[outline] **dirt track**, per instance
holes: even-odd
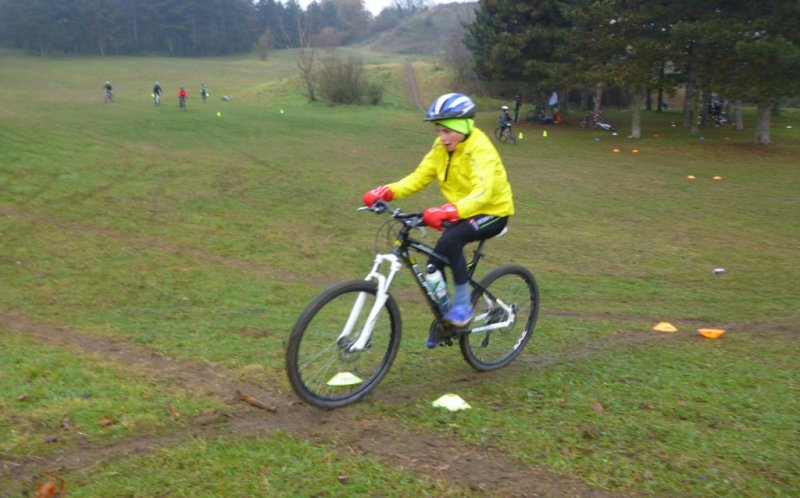
[[[587,486],[579,481],[558,476],[541,467],[521,465],[496,448],[470,445],[432,433],[420,431],[406,432],[376,420],[365,420],[354,407],[332,411],[323,411],[304,405],[291,396],[268,390],[262,386],[237,382],[230,375],[207,364],[176,361],[123,341],[104,338],[84,332],[41,325],[18,313],[0,312],[0,326],[19,334],[27,335],[43,343],[59,345],[83,354],[95,354],[118,361],[159,383],[165,383],[190,392],[204,393],[221,399],[230,404],[230,410],[195,422],[192,426],[167,436],[146,435],[107,445],[87,442],[79,447],[66,450],[50,458],[35,456],[20,460],[2,460],[0,474],[29,482],[43,469],[65,472],[94,466],[109,459],[143,453],[200,436],[228,435],[237,436],[257,436],[280,430],[310,441],[331,444],[346,451],[370,456],[388,464],[467,486],[488,496],[562,496],[593,497],[612,496],[605,491]],[[248,393],[273,408],[274,412],[255,408],[243,402],[237,392]],[[387,392],[377,398],[392,403]]]

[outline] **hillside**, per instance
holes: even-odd
[[[454,30],[458,29],[461,24],[470,24],[474,18],[478,2],[473,3],[453,3],[438,5],[424,12],[411,16],[404,20],[396,27],[380,34],[364,44],[367,48],[378,51],[402,54],[434,55],[443,53]]]

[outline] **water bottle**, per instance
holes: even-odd
[[[447,311],[449,307],[449,301],[446,282],[445,282],[441,271],[437,269],[435,265],[429,264],[427,268],[426,282],[430,290],[437,300],[441,310]]]

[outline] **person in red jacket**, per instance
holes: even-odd
[[[179,103],[179,107],[181,110],[185,110],[186,106],[186,101],[187,93],[184,87],[180,87],[179,92],[178,90]]]
[[[513,196],[504,165],[497,151],[485,133],[474,126],[475,104],[468,96],[458,93],[449,93],[435,99],[423,120],[434,123],[437,136],[432,147],[412,173],[398,181],[377,187],[365,193],[362,199],[365,205],[370,206],[380,199],[386,201],[404,198],[427,187],[436,180],[447,204],[426,209],[422,216],[426,225],[443,232],[435,247],[436,252],[447,257],[453,276],[454,299],[450,301],[453,305],[443,319],[457,327],[464,327],[472,321],[473,315],[467,266],[462,249],[467,243],[493,237],[501,232],[514,212]],[[428,347],[435,347],[441,340],[434,331],[428,339]],[[435,257],[428,260],[442,272],[444,265]]]

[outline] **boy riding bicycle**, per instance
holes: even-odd
[[[503,230],[514,211],[512,192],[501,158],[487,135],[474,125],[475,104],[468,96],[457,93],[450,93],[441,96],[432,103],[423,121],[433,122],[437,136],[432,147],[413,172],[397,182],[374,188],[363,195],[364,205],[371,206],[379,199],[386,201],[404,198],[423,189],[436,179],[442,194],[448,202],[441,206],[426,209],[423,214],[424,224],[443,232],[435,247],[436,252],[447,257],[454,281],[454,296],[451,307],[444,316],[444,320],[457,327],[464,327],[472,321],[473,313],[466,260],[463,253],[464,246],[468,243],[493,237]],[[440,339],[433,331],[426,344],[432,348],[439,343]],[[435,257],[428,260],[442,272],[444,264]]]
[[[503,130],[511,127],[512,118],[509,113],[509,107],[505,105],[501,107],[502,112],[498,120],[502,131]]]

